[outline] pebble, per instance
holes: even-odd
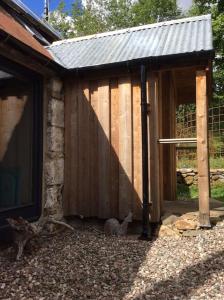
[[[200,235],[176,238],[170,237],[161,237],[149,242],[134,240],[132,236],[125,238],[105,237],[101,229],[95,225],[75,226],[75,233],[67,231],[47,239],[41,239],[39,248],[29,254],[25,253],[24,259],[18,262],[13,262],[14,252],[12,247],[0,251],[0,272],[1,276],[0,289],[0,299],[10,299],[14,300],[27,299],[39,300],[64,299],[92,299],[124,300],[155,299],[187,299],[223,299],[224,287],[224,226],[220,223],[219,227],[205,231],[200,231]]]

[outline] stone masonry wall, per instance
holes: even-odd
[[[64,184],[64,98],[62,90],[62,82],[58,79],[53,79],[50,84],[50,87],[48,93],[48,103],[46,137],[45,155],[44,170],[44,199],[43,214],[54,217],[56,219],[60,219],[63,217],[62,200],[62,192]]]
[[[198,183],[198,173],[196,169],[191,169],[186,168],[182,169],[177,169],[177,183],[181,184],[185,184],[189,186]],[[210,172],[210,181],[211,183],[220,182],[224,183],[224,169],[211,169]]]

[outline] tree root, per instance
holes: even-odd
[[[42,235],[42,230],[43,232],[44,227],[47,223],[51,223],[60,225],[65,227],[73,231],[74,231],[74,228],[65,222],[63,221],[56,220],[52,218],[42,218],[37,221],[38,222],[30,223],[21,217],[19,217],[16,219],[8,218],[7,220],[13,230],[13,236],[14,242],[17,247],[17,251],[16,260],[20,260],[23,254],[26,244],[32,239]]]

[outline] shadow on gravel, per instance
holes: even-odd
[[[206,280],[208,280],[216,274],[223,272],[224,268],[224,262],[223,258],[224,254],[224,251],[219,251],[207,259],[200,262],[194,265],[184,269],[177,277],[170,277],[169,279],[161,281],[154,285],[152,289],[150,289],[134,298],[134,300],[143,299],[170,299],[168,300],[177,299],[185,299],[189,299],[190,295],[193,290],[203,286]],[[223,291],[216,290],[220,296],[223,292]]]
[[[1,284],[4,288],[0,290],[0,297],[10,298],[12,293],[15,296],[10,299],[38,299],[42,298],[47,299],[90,299],[119,300],[124,299],[132,289],[135,280],[140,268],[152,246],[153,242],[139,241],[133,236],[129,236],[125,239],[112,237],[107,237],[97,228],[91,225],[82,225],[76,227],[75,233],[65,232],[50,239],[43,239],[38,251],[33,252],[29,255],[25,254],[22,260],[18,262],[12,261],[11,256],[14,251],[10,248],[0,250],[0,264]]]

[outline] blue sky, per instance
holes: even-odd
[[[41,16],[43,14],[44,4],[44,0],[20,0],[34,12],[38,15]],[[50,0],[50,8],[51,10],[55,9],[58,5],[60,1],[61,0]],[[68,7],[72,5],[70,4],[74,2],[74,0],[65,0],[66,4]]]
[[[20,0],[24,3],[34,12],[38,15],[40,16],[43,14],[44,0]],[[178,0],[182,7],[187,8],[191,4],[192,0]],[[58,5],[60,1],[61,0],[50,0],[50,8],[51,10],[55,9]],[[72,3],[76,0],[67,0],[65,1],[68,8],[72,5],[70,4]]]

